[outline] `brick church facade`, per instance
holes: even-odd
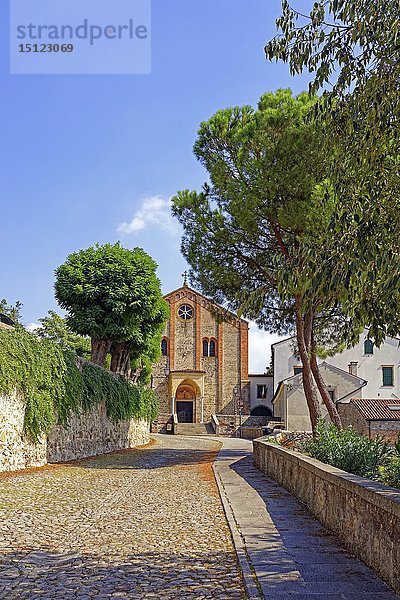
[[[182,287],[166,295],[165,300],[170,304],[170,317],[165,329],[161,345],[162,356],[159,362],[154,365],[152,386],[160,399],[160,414],[158,424],[158,431],[165,430],[168,423],[172,423],[174,419],[181,423],[209,423],[214,415],[228,415],[249,414],[248,342],[248,322],[226,311],[189,287],[185,281]]]

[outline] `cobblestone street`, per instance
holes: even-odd
[[[147,447],[31,473],[0,478],[0,599],[26,598],[99,599],[123,597],[130,598],[240,598],[244,596],[235,553],[212,471],[211,464],[221,444],[208,439],[157,436],[156,442]]]

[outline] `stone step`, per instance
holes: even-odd
[[[211,423],[177,423],[174,427],[174,431],[175,435],[199,436],[200,435],[215,435],[214,429]]]

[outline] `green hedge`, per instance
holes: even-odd
[[[19,327],[12,330],[0,330],[0,394],[8,395],[17,390],[25,399],[25,413],[24,430],[35,442],[43,434],[48,433],[55,424],[67,425],[71,414],[78,413],[81,409],[87,410],[103,401],[106,403],[108,417],[115,422],[131,418],[142,418],[152,421],[158,414],[158,399],[153,391],[143,386],[135,386],[124,378],[110,373],[105,370],[90,363],[79,363],[78,357],[72,352],[64,349],[50,340],[41,339]]]
[[[372,439],[360,434],[351,428],[344,429],[339,431],[333,424],[327,429],[322,421],[318,425],[316,437],[304,444],[303,449],[309,455],[323,462],[357,475],[380,481],[390,486],[400,488],[400,435],[397,444],[393,447],[379,437]]]

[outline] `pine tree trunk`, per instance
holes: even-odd
[[[296,334],[299,353],[302,362],[303,370],[302,376],[303,378],[303,387],[309,411],[313,435],[317,434],[316,433],[318,421],[321,417],[321,412],[316,389],[315,389],[313,377],[311,369],[308,347],[307,346],[307,342],[309,338],[309,332],[310,324],[309,319],[305,325],[301,311],[301,302],[298,297],[296,300]]]
[[[316,383],[323,402],[327,409],[330,418],[332,422],[340,431],[342,428],[342,424],[341,419],[336,406],[332,400],[329,394],[324,381],[319,370],[317,362],[314,340],[312,343],[310,364],[313,376]]]
[[[103,340],[91,339],[91,362],[95,364],[103,367],[107,354],[111,347],[111,340]]]
[[[122,342],[114,345],[111,354],[112,354],[110,370],[115,373],[117,373],[126,377],[130,377],[130,350],[129,346],[126,342]]]

